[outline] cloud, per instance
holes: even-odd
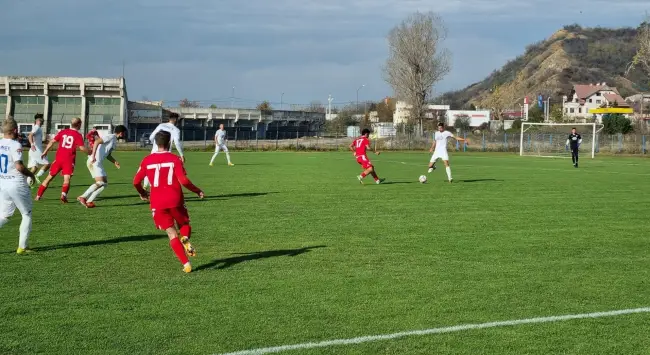
[[[512,0],[330,0],[326,2],[318,0],[228,0],[214,1],[192,0],[118,0],[107,2],[72,0],[22,0],[21,5],[8,7],[2,14],[5,31],[0,32],[0,41],[3,45],[3,71],[9,74],[89,76],[120,76],[122,60],[126,62],[127,86],[132,99],[146,96],[152,99],[178,100],[182,98],[229,101],[232,86],[236,86],[236,95],[242,104],[265,99],[278,102],[282,91],[286,102],[306,103],[316,98],[324,102],[330,92],[337,102],[355,101],[358,85],[366,84],[359,95],[365,99],[378,99],[392,92],[382,79],[381,70],[387,51],[385,36],[393,26],[413,11],[435,11],[442,16],[449,30],[449,38],[445,44],[453,53],[453,70],[436,88],[437,92],[458,88],[479,80],[522,52],[526,44],[546,38],[563,25],[576,22],[587,25],[634,26],[643,19],[629,19],[629,13],[641,14],[649,6],[645,0],[622,0],[615,4],[602,0],[578,0],[560,5],[549,0],[516,1]]]

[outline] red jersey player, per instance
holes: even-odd
[[[365,170],[357,177],[361,184],[363,184],[363,179],[368,175],[372,175],[376,183],[379,184],[385,181],[385,179],[380,179],[377,175],[374,168],[367,155],[367,150],[370,146],[369,136],[371,131],[368,129],[363,129],[362,136],[353,141],[350,145],[350,149],[354,151],[354,155],[357,161],[362,167]],[[380,153],[375,150],[375,154],[379,155]]]
[[[147,178],[151,185],[149,198],[154,223],[158,229],[166,231],[170,241],[170,246],[183,266],[184,272],[188,273],[193,271],[187,255],[196,256],[195,251],[189,240],[191,232],[189,215],[184,203],[184,198],[182,186],[197,194],[200,198],[204,197],[203,192],[192,183],[188,178],[181,159],[170,152],[171,134],[166,131],[159,131],[154,138],[158,150],[144,158],[134,179],[133,183],[142,200],[147,200],[147,193],[142,186],[143,179]]]
[[[99,137],[99,134],[96,127],[93,127],[86,135],[86,139],[88,140],[89,146],[89,150],[92,151],[94,144],[96,138]]]
[[[67,194],[69,190],[71,176],[73,175],[77,148],[88,155],[88,151],[84,144],[83,135],[78,131],[81,127],[81,120],[78,118],[73,118],[71,122],[71,128],[61,130],[57,134],[49,143],[41,156],[45,158],[56,141],[58,144],[58,148],[56,152],[55,160],[52,164],[49,174],[39,188],[36,197],[36,201],[41,200],[42,196],[52,179],[61,172],[63,175],[64,181],[62,187],[62,191],[60,199],[63,203],[67,203]]]

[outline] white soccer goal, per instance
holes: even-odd
[[[597,136],[602,127],[599,130],[596,123],[542,123],[522,122],[520,142],[520,156],[557,157],[571,157],[571,153],[565,146],[567,138],[571,131],[571,128],[575,127],[577,131],[582,137],[581,151],[586,152],[590,151],[589,155],[594,159]]]

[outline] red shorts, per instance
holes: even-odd
[[[357,163],[361,165],[363,169],[367,169],[374,166],[372,164],[366,155],[361,155],[363,156],[357,156]]]
[[[59,174],[60,172],[64,175],[73,175],[74,171],[74,162],[62,160],[56,160],[52,163],[49,174],[54,177],[55,176]]]
[[[180,206],[175,208],[163,209],[153,209],[152,212],[153,219],[157,229],[164,230],[174,227],[176,223],[180,228],[180,226],[189,224],[190,221],[188,212],[185,206]]]

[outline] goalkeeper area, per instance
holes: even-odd
[[[571,152],[566,143],[572,128],[576,128],[577,133],[582,136],[581,153],[586,157],[595,158],[598,135],[603,126],[595,123],[542,123],[522,122],[520,141],[520,156],[554,157],[567,158],[571,158]]]

